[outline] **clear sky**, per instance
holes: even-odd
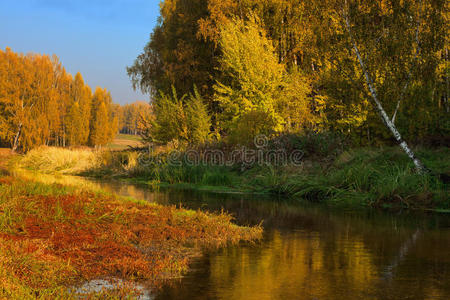
[[[68,72],[74,75],[79,71],[88,85],[94,90],[96,86],[106,87],[111,92],[114,102],[123,104],[141,100],[148,101],[149,96],[133,91],[129,78],[126,73],[126,69],[142,51],[156,23],[159,12],[159,0],[0,0],[0,48],[4,50],[7,46],[16,52],[27,53],[31,52],[57,55]]]

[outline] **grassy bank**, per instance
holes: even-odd
[[[240,164],[229,166],[219,166],[198,164],[190,165],[182,162],[178,164],[169,163],[169,155],[157,157],[160,161],[148,163],[148,160],[142,160],[137,152],[105,152],[96,154],[96,164],[79,172],[83,159],[73,159],[79,163],[61,170],[61,163],[45,164],[46,159],[53,150],[45,148],[32,151],[24,157],[19,164],[23,168],[49,172],[58,172],[102,177],[113,176],[151,185],[170,185],[178,187],[199,189],[222,192],[242,192],[282,194],[296,198],[336,205],[355,206],[366,206],[388,208],[434,209],[445,210],[450,209],[449,184],[442,179],[450,175],[450,152],[449,148],[417,150],[418,154],[434,173],[423,175],[417,174],[413,165],[400,149],[394,148],[377,149],[373,148],[355,149],[331,156],[320,156],[306,155],[302,164],[297,166],[289,165],[285,166],[259,165],[250,167]],[[79,153],[73,152],[73,157],[78,157]]]
[[[239,227],[231,223],[231,216],[224,214],[219,215],[162,206],[134,200],[118,198],[100,193],[77,191],[73,188],[54,184],[50,185],[9,177],[1,177],[0,182],[0,298],[26,299],[73,298],[79,297],[82,292],[69,288],[94,279],[121,279],[123,283],[112,291],[84,294],[83,297],[101,298],[105,296],[119,298],[124,295],[136,295],[140,292],[134,289],[133,283],[145,281],[153,286],[165,279],[178,276],[186,270],[190,257],[197,254],[202,247],[215,247],[244,240],[258,239],[262,233],[260,228]]]

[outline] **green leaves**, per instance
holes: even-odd
[[[262,27],[262,21],[254,15],[250,15],[248,21],[238,18],[232,20],[221,27],[221,35],[219,43],[223,53],[220,62],[223,75],[222,82],[217,82],[214,87],[215,93],[214,99],[218,102],[223,112],[221,116],[224,128],[235,142],[245,143],[251,141],[257,134],[264,134],[269,136],[275,133],[290,129],[294,126],[298,128],[311,118],[307,95],[310,91],[310,86],[300,73],[293,71],[288,73],[285,64],[279,63],[271,40],[267,37],[267,33]]]
[[[163,143],[167,143],[175,140],[185,142],[189,142],[199,144],[207,142],[211,127],[211,121],[206,107],[196,87],[194,87],[194,93],[189,95],[184,95],[179,99],[175,87],[172,87],[172,95],[167,95],[161,92],[159,97],[153,100],[153,108],[155,119],[152,126],[151,132],[155,140]]]

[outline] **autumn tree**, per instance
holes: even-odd
[[[188,136],[188,142],[195,144],[203,144],[209,140],[209,135],[211,132],[211,119],[203,98],[201,96],[196,87],[194,87],[194,92],[190,94],[185,104],[184,110],[186,115],[187,128]]]
[[[102,146],[106,144],[110,141],[109,131],[107,127],[109,123],[108,116],[108,111],[105,102],[101,101],[94,113],[94,118],[92,123],[91,144],[94,146]]]
[[[76,103],[73,103],[66,118],[67,124],[66,126],[67,130],[67,136],[69,144],[70,145],[81,145],[82,136],[83,116],[81,113],[80,106],[78,102],[74,102]]]
[[[52,67],[50,60],[47,56],[25,56],[17,54],[7,48],[5,52],[1,51],[1,69],[0,80],[2,87],[0,94],[1,112],[0,122],[2,130],[1,137],[9,142],[13,150],[17,150],[20,146],[24,149],[29,149],[35,144],[43,144],[49,134],[48,122],[46,122],[45,107],[45,102],[50,96],[51,73]]]
[[[29,54],[25,55],[14,53],[8,48],[4,51],[0,51],[0,142],[8,145],[14,150],[26,151],[40,145],[68,146],[72,145],[87,145],[90,129],[89,123],[93,117],[91,111],[91,105],[92,97],[90,89],[83,81],[81,74],[77,74],[74,79],[65,70],[56,56],[50,57],[46,55]],[[108,113],[108,132],[109,140],[116,132],[117,124],[111,111],[112,102],[110,98],[105,103]]]
[[[411,159],[419,172],[424,172],[426,168],[408,145],[395,125],[396,116],[403,100],[403,94],[407,89],[412,76],[413,68],[421,67],[416,61],[419,57],[422,45],[420,33],[422,22],[423,6],[420,0],[417,6],[410,2],[408,7],[403,3],[396,3],[387,7],[377,6],[366,6],[355,3],[348,4],[346,0],[342,5],[341,12],[343,21],[354,53],[363,75],[376,111],[378,112],[382,120],[400,146]],[[392,29],[394,38],[402,33],[404,44],[400,45],[390,38],[386,38],[378,45],[373,45],[373,36],[380,33],[382,26],[375,24],[366,29],[363,34],[354,29],[351,18],[372,20],[375,14],[366,14],[372,9],[378,9],[378,15],[385,19]],[[377,83],[382,88],[390,83],[403,74],[404,88],[400,94],[391,95],[386,90],[384,96],[378,92]],[[388,116],[386,109],[393,95],[397,95],[397,102],[392,117]],[[388,46],[389,56],[399,54],[396,62],[386,61],[386,54],[384,47]],[[362,44],[366,52],[365,57],[360,50]],[[403,13],[406,20],[398,22]],[[377,66],[373,66],[374,71],[368,68],[375,62]],[[408,30],[413,33],[408,41]],[[377,77],[383,82],[389,80],[387,84],[380,83]],[[411,19],[417,21],[412,24]],[[386,104],[382,105],[382,98]],[[426,61],[430,64],[430,58]],[[397,68],[392,70],[393,65]],[[381,74],[376,77],[376,73]]]
[[[102,89],[98,86],[95,91],[92,99],[92,103],[90,125],[90,133],[89,140],[91,146],[102,146],[112,141],[114,137],[118,130],[118,117],[113,115],[113,111],[112,100],[110,93],[106,89]]]
[[[90,88],[85,84],[81,74],[78,72],[75,77],[73,83],[71,90],[71,95],[72,105],[77,104],[77,109],[79,110],[79,114],[80,118],[77,127],[79,132],[79,136],[74,142],[76,144],[83,145],[87,144],[89,135],[89,118],[85,117],[91,115],[91,105],[92,93]]]
[[[257,17],[253,16],[247,21],[237,18],[229,22],[221,28],[221,35],[219,43],[223,53],[220,62],[224,83],[218,82],[215,86],[215,99],[222,109],[221,119],[225,130],[229,132],[236,141],[246,142],[252,140],[257,134],[264,134],[269,136],[275,133],[295,127],[299,128],[310,121],[312,116],[309,106],[311,100],[308,96],[310,89],[307,80],[302,80],[301,74],[296,72],[288,73],[286,66],[278,61],[273,45],[266,32],[260,25],[260,21]]]
[[[194,85],[198,86],[200,93],[205,94],[212,94],[213,75],[216,67],[215,58],[216,53],[213,43],[203,40],[198,34],[198,20],[208,15],[207,0],[167,0],[161,2],[160,9],[161,14],[159,22],[153,31],[149,42],[145,47],[143,53],[138,56],[134,64],[128,68],[128,73],[135,88],[138,88],[155,96],[159,96],[160,91],[166,94],[170,94],[173,85],[181,95],[189,93]]]
[[[324,130],[337,132],[355,144],[389,144],[393,142],[392,135],[380,122],[379,114],[373,108],[372,99],[361,64],[356,56],[342,13],[342,6],[347,7],[351,31],[379,100],[390,119],[404,138],[417,144],[432,140],[445,144],[449,136],[448,65],[448,11],[445,0],[374,1],[366,2],[338,0],[311,1],[301,0],[169,0],[161,3],[161,19],[143,53],[128,70],[134,86],[158,96],[160,91],[169,95],[173,85],[181,95],[188,94],[195,83],[199,86],[199,92],[208,108],[214,130],[225,134],[238,133],[243,129],[268,127],[248,132],[238,139],[260,132],[279,133],[289,131],[299,132],[306,128],[313,131]],[[268,82],[276,82],[269,75],[266,83],[256,76],[246,78],[242,72],[231,72],[225,61],[233,51],[225,45],[222,32],[237,20],[247,22],[257,17],[258,27],[270,45],[271,61],[279,63],[282,76],[275,89]],[[257,50],[252,57],[239,52],[242,65],[235,64],[238,69],[257,70],[256,74],[267,74],[274,64],[269,63],[267,69],[261,68],[257,58],[263,50]],[[258,86],[266,99],[256,101],[255,92],[248,94],[240,85]],[[249,50],[261,39],[242,39],[245,45],[235,43],[236,49]],[[241,113],[242,107],[252,107],[252,111],[245,119]],[[267,102],[261,106],[266,111],[254,110],[258,101]],[[240,30],[235,27],[236,32],[229,35],[229,44]]]

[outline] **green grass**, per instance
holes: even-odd
[[[338,156],[330,166],[317,162],[310,162],[307,167],[290,167],[258,166],[242,172],[236,167],[202,166],[174,166],[166,164],[161,164],[135,173],[131,176],[140,178],[141,182],[149,182],[151,186],[156,183],[178,187],[221,192],[247,192],[281,194],[298,199],[343,206],[365,206],[385,208],[436,209],[444,211],[450,208],[449,191],[449,185],[444,183],[434,174],[417,175],[413,165],[403,153],[395,148],[377,149],[368,149],[351,150]],[[449,174],[450,166],[450,152],[447,148],[436,150],[419,150],[418,153],[428,167],[438,174]]]
[[[87,169],[81,158],[79,165],[66,166],[70,171],[84,169],[77,174],[99,177],[115,177],[134,180],[154,186],[169,186],[219,192],[244,192],[282,194],[290,197],[335,205],[358,206],[366,206],[386,208],[437,209],[445,210],[450,209],[449,185],[439,180],[438,174],[450,175],[450,150],[446,148],[430,150],[422,148],[415,152],[434,173],[422,175],[416,173],[414,166],[405,154],[399,148],[363,148],[346,151],[323,162],[318,157],[307,157],[303,166],[255,166],[249,169],[239,165],[227,166],[169,164],[169,154],[161,155],[159,163],[142,164],[138,153],[133,151],[111,152],[107,151],[98,153],[95,161],[100,164]],[[39,161],[48,162],[46,151],[34,156],[25,155],[20,165],[40,171],[66,172],[62,167],[52,168]],[[85,158],[85,154],[74,152],[74,154]],[[65,165],[62,161],[59,165]]]
[[[414,167],[406,156],[396,149],[389,148],[384,150],[362,149],[342,153],[328,169],[323,170],[317,165],[306,172],[293,173],[279,172],[273,170],[259,171],[260,175],[252,181],[253,185],[264,187],[273,192],[290,195],[294,197],[316,202],[323,202],[336,205],[359,206],[367,206],[387,208],[395,207],[420,209],[431,208],[450,209],[449,190],[449,185],[444,183],[436,176],[432,174],[421,175],[416,173]],[[450,153],[447,149],[433,151],[422,150],[418,152],[428,166],[435,167],[435,172],[448,174]]]

